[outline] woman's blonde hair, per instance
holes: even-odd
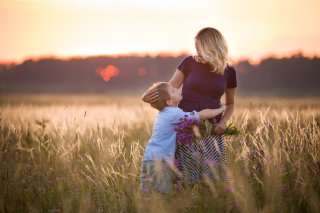
[[[195,39],[198,43],[197,48],[196,46],[198,55],[195,58],[196,60],[201,62],[208,63],[211,67],[213,72],[215,72],[220,74],[224,74],[224,71],[227,65],[228,57],[228,49],[227,44],[223,36],[218,30],[213,28],[208,27],[200,30],[197,34],[195,38]]]

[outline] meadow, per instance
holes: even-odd
[[[225,136],[227,151],[229,181],[225,183],[217,182],[194,186],[167,196],[152,195],[147,198],[138,193],[140,162],[147,142],[150,136],[154,119],[157,112],[141,101],[138,96],[90,95],[0,95],[0,212],[215,212],[319,212],[320,205],[320,98],[305,98],[295,99],[238,97],[236,101],[236,109],[231,121],[240,131],[239,136]]]

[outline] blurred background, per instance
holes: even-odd
[[[318,11],[320,2],[315,0],[279,1],[272,0],[268,1],[240,0],[227,1],[197,0],[172,1],[166,0],[159,1],[141,0],[132,1],[92,0],[1,0],[0,7],[0,94],[70,93],[75,94],[110,93],[140,94],[155,81],[168,81],[183,58],[188,55],[195,54],[194,37],[199,29],[209,26],[219,29],[228,41],[231,62],[238,72],[238,95],[243,96],[264,96],[309,97],[319,96],[320,58],[320,29],[314,25],[320,18]]]
[[[0,212],[262,212],[319,212],[320,206],[320,83],[320,28],[317,24],[320,19],[320,0],[224,0],[65,0],[0,0]],[[166,200],[157,199],[139,200],[138,187],[140,182],[141,160],[146,145],[152,133],[152,128],[157,111],[141,101],[140,95],[154,82],[169,80],[184,57],[195,54],[194,37],[199,30],[208,26],[219,29],[228,41],[231,63],[237,70],[238,84],[234,114],[228,122],[239,129],[240,135],[225,138],[227,152],[229,181],[227,188],[210,185],[210,189],[198,187],[191,191],[180,191],[181,195]]]

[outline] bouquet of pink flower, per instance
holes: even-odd
[[[206,126],[205,122],[199,122],[199,121],[195,119],[189,118],[187,114],[183,117],[185,118],[180,118],[180,122],[175,128],[176,133],[177,131],[177,141],[178,143],[186,145],[191,143],[192,139],[196,136],[198,138],[200,138],[205,135],[206,131]],[[227,136],[237,135],[241,132],[231,123],[226,127],[226,129],[222,135]]]

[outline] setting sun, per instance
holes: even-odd
[[[108,66],[104,68],[100,68],[96,70],[96,73],[102,77],[104,81],[109,81],[110,79],[111,78],[119,75],[120,72],[118,68],[113,65],[108,65]]]

